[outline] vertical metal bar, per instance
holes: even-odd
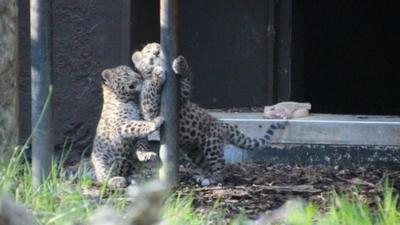
[[[305,83],[304,76],[304,57],[305,59],[304,50],[305,40],[304,33],[305,29],[304,18],[304,14],[305,10],[304,9],[305,5],[304,1],[293,1],[292,38],[292,67],[291,72],[292,70],[291,77],[291,100],[298,101],[304,101],[304,87]]]
[[[178,81],[171,68],[172,60],[176,57],[177,47],[177,40],[176,36],[177,26],[177,10],[178,0],[160,0],[160,25],[161,29],[160,32],[161,54],[163,63],[163,67],[166,72],[167,78],[163,88],[161,100],[161,114],[165,120],[164,124],[161,129],[161,136],[160,157],[163,164],[160,173],[160,179],[166,182],[171,188],[178,182],[178,168],[177,164],[178,146],[178,110],[179,108],[177,99],[178,95]]]
[[[277,29],[276,52],[277,53],[276,60],[277,69],[276,74],[278,75],[277,80],[277,85],[278,89],[277,92],[278,101],[285,101],[290,100],[291,96],[291,77],[292,37],[292,0],[279,0],[278,3]]]
[[[274,61],[275,55],[275,37],[276,33],[275,24],[275,0],[267,0],[267,7],[268,7],[267,11],[268,15],[267,28],[267,79],[267,100],[266,104],[272,104],[274,103],[276,99],[274,79],[275,73],[275,59]]]
[[[51,83],[50,62],[50,1],[46,0],[30,0],[30,19],[31,41],[31,77],[32,99],[32,162],[33,184],[38,186],[48,175],[50,170],[53,153],[53,146],[51,129],[52,111],[50,107],[45,108],[46,99],[50,93],[49,92],[49,88]]]

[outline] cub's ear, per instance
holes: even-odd
[[[104,69],[106,70],[103,70],[101,74],[103,82],[111,83],[112,74],[110,70],[108,69]]]
[[[137,51],[133,53],[131,59],[133,63],[135,66],[139,65],[142,58],[142,53],[139,51]]]

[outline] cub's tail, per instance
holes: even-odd
[[[226,139],[227,139],[229,143],[244,149],[248,149],[250,150],[254,149],[263,148],[269,145],[272,137],[274,134],[275,130],[279,129],[283,129],[287,126],[288,122],[286,121],[284,122],[280,122],[272,124],[270,126],[263,137],[259,138],[252,138],[248,136],[239,130],[237,127],[230,124],[224,124],[226,129]]]

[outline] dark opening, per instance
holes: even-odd
[[[304,72],[303,86],[304,100],[313,103],[313,112],[328,113],[361,114],[372,114],[389,115],[400,114],[400,93],[399,89],[400,75],[397,70],[400,57],[400,1],[392,0],[383,1],[373,0],[357,0],[347,1],[343,0],[323,1],[304,0],[296,2],[294,22],[296,33],[296,27],[304,25]],[[303,25],[297,25],[299,21],[303,21]]]
[[[131,39],[132,47],[131,45],[132,52],[140,49],[150,42],[159,42],[160,36],[160,23],[159,25],[160,18],[159,14],[160,1],[148,0],[137,0],[132,1],[131,5],[132,9],[131,14],[132,35],[131,33],[132,41]]]
[[[207,108],[225,108],[238,107],[261,106],[268,103],[267,89],[267,43],[266,38],[268,29],[267,25],[268,19],[268,5],[266,1],[262,0],[245,1],[239,0],[222,1],[208,0],[200,1],[180,1],[179,12],[179,36],[180,52],[188,58],[192,66],[194,73],[192,97],[194,101]]]

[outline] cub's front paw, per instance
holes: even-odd
[[[152,121],[154,125],[154,127],[152,127],[151,132],[152,132],[160,128],[164,121],[164,118],[161,116],[156,117],[153,121]]]
[[[188,64],[186,60],[183,56],[178,56],[178,57],[174,59],[172,66],[173,71],[177,74],[184,74],[184,73],[188,68]]]
[[[155,118],[154,121],[158,129],[163,123],[164,121],[164,118],[161,116],[159,116]]]
[[[158,159],[158,155],[156,153],[147,151],[136,151],[136,154],[140,162],[152,162],[157,160]]]
[[[156,66],[153,70],[153,78],[160,81],[162,83],[164,83],[166,79],[166,74],[163,68],[159,66]]]

